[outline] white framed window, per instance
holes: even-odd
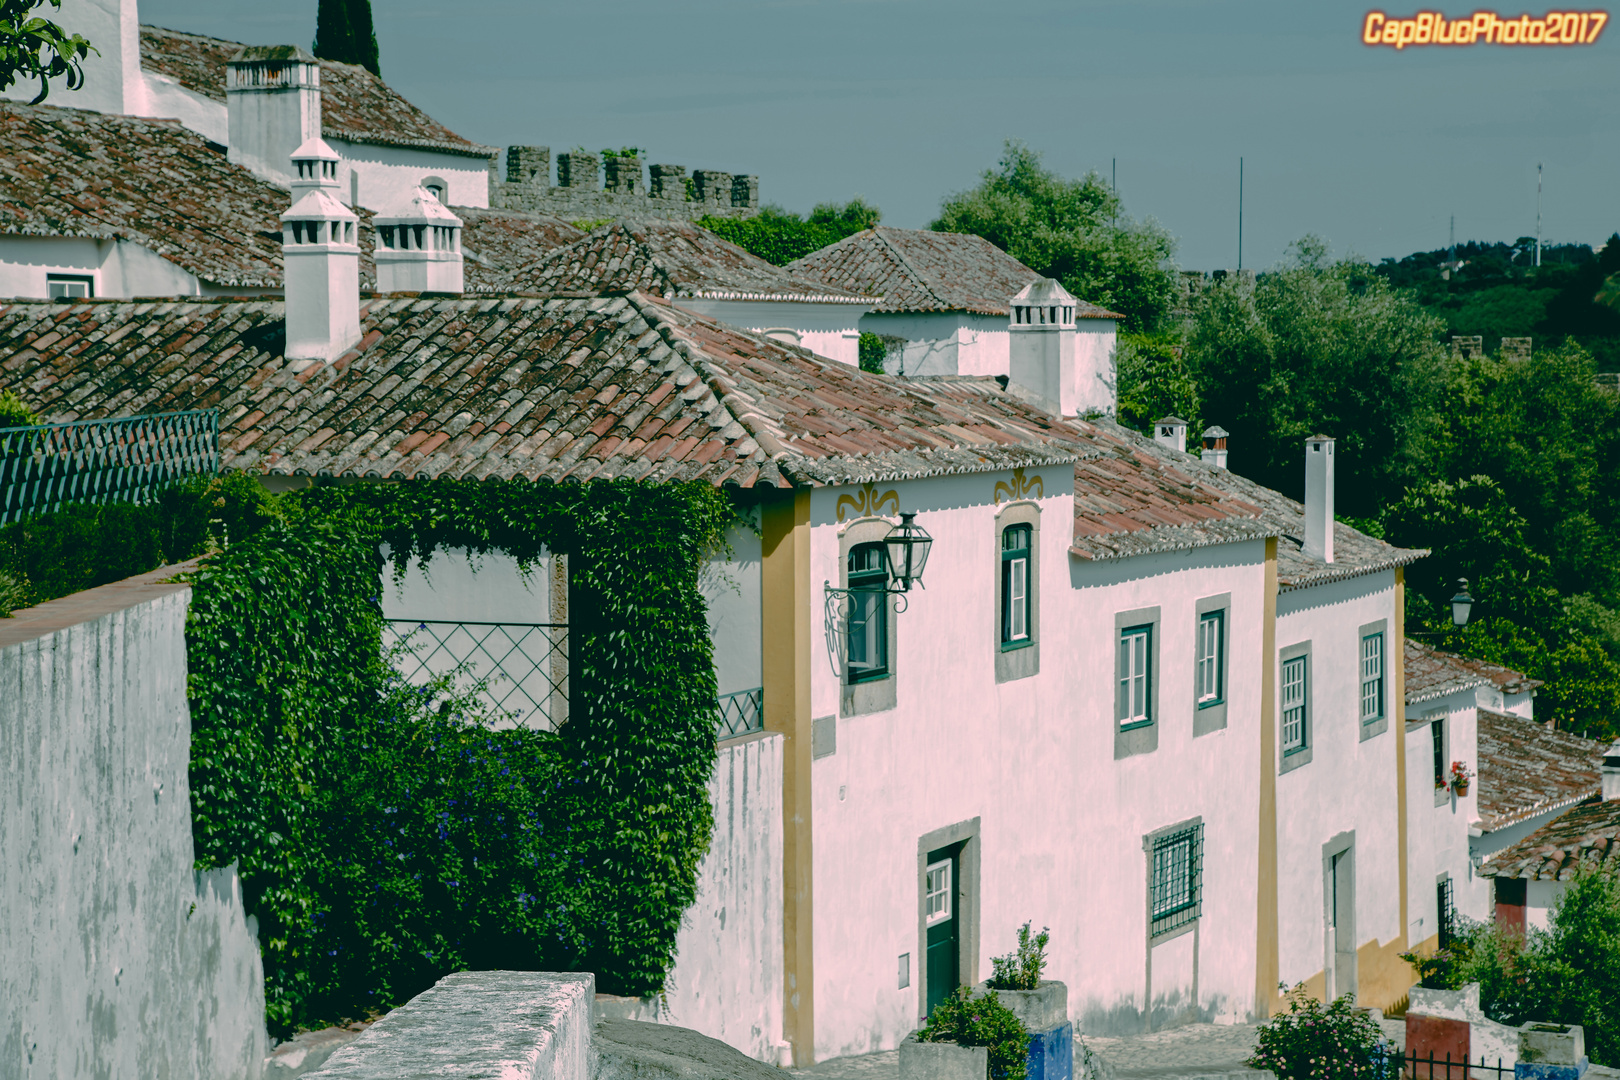
[[[1360,717],[1363,724],[1374,721],[1383,717],[1384,681],[1384,636],[1381,632],[1362,636],[1360,650]]]
[[[49,299],[63,299],[90,298],[94,296],[93,277],[81,275],[47,274],[47,291]]]
[[[1307,744],[1306,716],[1308,668],[1308,656],[1299,656],[1283,661],[1282,666],[1282,748],[1285,755],[1303,750]]]
[[[1152,625],[1139,625],[1122,629],[1118,643],[1116,715],[1121,728],[1151,723],[1151,645]]]
[[[939,862],[928,864],[925,873],[925,924],[930,925],[950,919],[952,914],[952,903],[951,899],[952,887],[952,862],[948,859]]]
[[[1223,700],[1222,665],[1224,646],[1224,609],[1201,614],[1198,624],[1195,659],[1195,680],[1196,700],[1200,707],[1216,704]]]
[[[1026,524],[1014,524],[1002,530],[1002,648],[1018,647],[1031,641],[1029,611],[1029,577],[1032,528]]]
[[[848,580],[850,608],[848,646],[848,683],[886,677],[888,673],[888,610],[886,553],[883,543],[867,543],[854,546],[848,558]]]

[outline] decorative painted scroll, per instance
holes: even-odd
[[[855,517],[870,517],[881,516],[883,506],[892,506],[892,513],[899,514],[900,506],[897,492],[891,489],[879,495],[873,483],[867,482],[860,487],[855,495],[841,494],[837,501],[837,520],[841,523],[845,520],[846,510],[852,511]]]
[[[1042,479],[1038,474],[1026,479],[1023,466],[1012,470],[1011,481],[998,481],[994,488],[995,503],[999,505],[1004,496],[1010,501],[1032,497],[1029,493],[1034,492],[1034,498],[1044,498],[1044,489]]]

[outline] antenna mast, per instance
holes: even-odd
[[[1238,252],[1237,269],[1241,272],[1242,266],[1243,211],[1243,159],[1240,155],[1240,178],[1238,230]]]
[[[1539,268],[1541,264],[1541,211],[1542,189],[1542,164],[1538,162],[1538,183],[1536,232],[1535,266]]]

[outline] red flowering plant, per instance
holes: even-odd
[[[1378,1024],[1366,1012],[1355,1008],[1353,995],[1346,994],[1327,1005],[1308,995],[1302,982],[1287,994],[1290,1009],[1259,1027],[1254,1054],[1245,1062],[1253,1068],[1269,1070],[1281,1080],[1349,1080],[1353,1078],[1383,1080],[1387,1072],[1389,1047]]]
[[[1449,786],[1460,794],[1465,792],[1471,780],[1475,775],[1463,761],[1455,761],[1451,763],[1450,772]]]

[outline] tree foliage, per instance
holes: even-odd
[[[976,188],[947,197],[932,230],[973,234],[985,238],[1038,273],[1060,281],[1074,296],[1123,314],[1127,331],[1154,330],[1167,314],[1174,294],[1173,241],[1168,232],[1151,219],[1139,222],[1122,215],[1122,203],[1108,184],[1094,172],[1079,180],[1064,179],[1043,165],[1039,154],[1018,140],[1007,140],[999,166],[985,172]]]
[[[9,390],[0,390],[0,427],[37,425],[41,422],[39,416],[31,410],[20,396]]]
[[[1184,347],[1175,333],[1162,332],[1154,334],[1121,334],[1115,353],[1118,391],[1118,415],[1122,424],[1147,432],[1158,419],[1173,415],[1189,422],[1189,439],[1196,445],[1205,425],[1201,422],[1202,402],[1197,381],[1185,358]]]
[[[379,53],[372,15],[370,0],[320,0],[317,15],[317,25],[313,51],[317,57],[363,67],[375,75],[380,75]]]
[[[31,103],[37,104],[47,99],[52,79],[63,79],[68,90],[77,90],[83,85],[84,75],[82,64],[90,53],[100,53],[80,35],[66,31],[56,23],[31,13],[46,3],[59,10],[63,0],[0,0],[0,90],[7,90],[20,81],[39,80],[40,90]]]
[[[824,203],[816,205],[807,220],[778,206],[767,205],[753,218],[706,216],[696,223],[773,265],[782,266],[879,223],[881,211],[858,196],[846,204]]]

